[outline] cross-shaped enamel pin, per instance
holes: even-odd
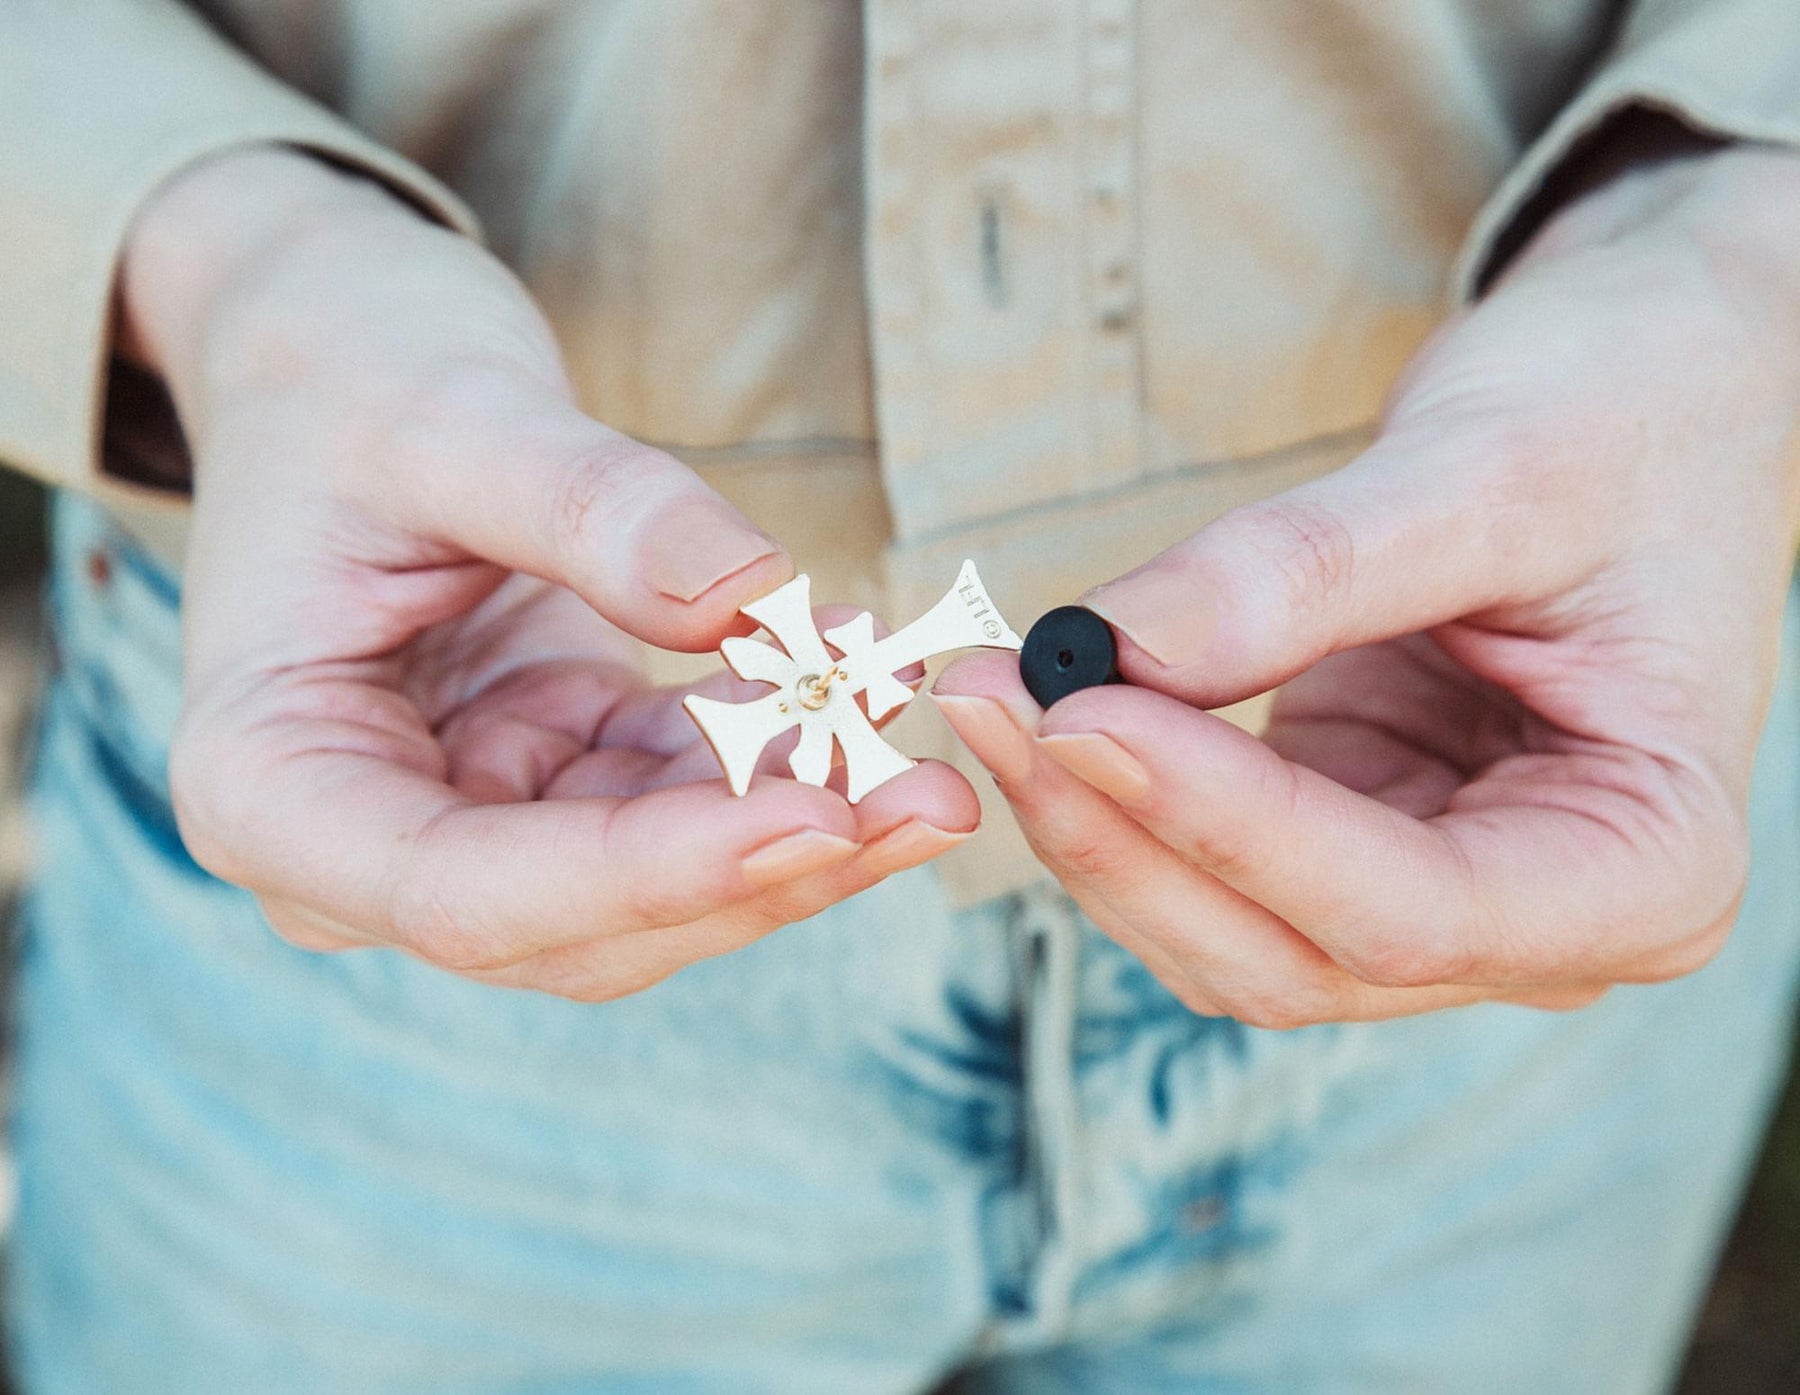
[[[916,764],[884,741],[872,724],[914,698],[914,690],[893,675],[934,655],[970,646],[1020,650],[1023,641],[1004,621],[986,591],[972,561],[965,561],[952,588],[925,615],[883,639],[875,639],[873,617],[866,612],[820,635],[812,616],[809,576],[801,575],[741,611],[764,627],[783,648],[740,637],[726,638],[719,653],[741,679],[774,684],[774,691],[743,703],[728,703],[690,694],[683,703],[718,756],[733,794],[745,794],[762,751],[773,738],[797,726],[801,736],[787,763],[797,781],[823,787],[831,771],[833,741],[843,750],[849,803],[857,803],[873,789]],[[854,699],[861,693],[868,711]]]

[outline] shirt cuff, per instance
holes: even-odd
[[[4,7],[0,19],[0,130],[14,134],[0,143],[0,460],[52,482],[101,490],[114,282],[125,237],[136,213],[157,187],[190,164],[236,147],[273,143],[297,147],[381,181],[427,216],[476,237],[478,223],[460,200],[430,175],[266,73],[173,0],[55,0],[51,3]]]
[[[1653,0],[1633,6],[1612,46],[1585,87],[1527,149],[1478,214],[1453,269],[1452,292],[1458,302],[1476,298],[1497,268],[1496,258],[1515,245],[1518,222],[1559,169],[1613,118],[1636,107],[1668,115],[1703,136],[1800,145],[1800,13],[1790,0]]]

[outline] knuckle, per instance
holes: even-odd
[[[1279,576],[1288,603],[1298,614],[1336,601],[1349,586],[1355,565],[1355,547],[1351,531],[1334,512],[1304,499],[1289,495],[1246,506],[1238,513],[1237,532],[1259,576]]]
[[[259,899],[259,907],[265,920],[280,938],[301,948],[308,948],[308,928],[304,921],[292,908],[264,899]]]
[[[1235,997],[1226,1006],[1231,1016],[1246,1025],[1267,1031],[1290,1031],[1331,1020],[1332,1014],[1328,1005],[1312,993],[1290,989],[1279,993],[1245,995]]]
[[[178,731],[170,750],[168,772],[171,806],[183,844],[196,863],[213,876],[236,885],[248,885],[250,870],[238,843],[228,830],[242,830],[245,822],[234,813],[233,782],[219,778],[219,772],[242,768],[227,755],[185,728]]]
[[[1103,884],[1129,877],[1132,872],[1130,850],[1102,836],[1071,836],[1061,841],[1052,849],[1041,849],[1050,861],[1079,880]]]
[[[533,962],[521,977],[523,985],[549,995],[587,1004],[601,1004],[629,997],[653,987],[676,972],[680,965],[645,958],[633,963],[623,963],[609,945],[597,944],[570,951],[552,952]]]
[[[1461,981],[1472,976],[1466,966],[1444,948],[1389,930],[1340,956],[1345,968],[1363,983],[1382,988],[1419,988]]]
[[[1248,772],[1243,807],[1258,811],[1255,820],[1238,817],[1197,820],[1187,852],[1191,859],[1217,877],[1234,886],[1263,880],[1277,851],[1269,840],[1268,830],[1297,827],[1301,817],[1302,790],[1297,769],[1284,760],[1260,761]]]
[[[1710,913],[1702,913],[1709,928],[1722,923],[1728,928],[1735,919],[1749,886],[1752,854],[1749,830],[1740,819],[1723,837],[1715,851],[1704,859],[1704,865],[1711,869],[1705,890],[1711,902]]]
[[[1696,933],[1664,949],[1651,958],[1634,978],[1646,982],[1665,982],[1684,977],[1706,967],[1718,954],[1726,943],[1735,922],[1735,916],[1725,916],[1703,927]]]
[[[619,892],[619,905],[626,929],[657,929],[670,927],[690,920],[697,909],[693,901],[693,889],[676,885],[661,877],[649,876],[634,876]]]
[[[353,941],[324,927],[317,919],[298,907],[270,898],[259,898],[259,904],[265,919],[279,937],[298,948],[320,953],[336,953],[354,947]]]
[[[555,556],[576,560],[592,556],[599,539],[596,534],[610,513],[616,512],[629,492],[630,475],[625,451],[602,446],[588,448],[557,467],[551,502],[550,531]]]
[[[662,929],[690,922],[706,911],[736,899],[729,872],[720,867],[692,868],[683,876],[669,876],[661,869],[667,864],[653,855],[644,840],[631,834],[615,839],[616,821],[610,819],[599,841],[605,851],[601,859],[613,877],[606,908],[594,928],[599,933],[614,935],[649,929]]]
[[[1688,895],[1659,897],[1662,913],[1648,916],[1649,923],[1662,928],[1662,948],[1640,960],[1632,977],[1635,981],[1664,982],[1694,973],[1711,962],[1729,938],[1748,887],[1750,874],[1750,837],[1744,818],[1700,821],[1705,832],[1693,839],[1690,863],[1694,871],[1684,878]]]
[[[402,878],[391,897],[388,915],[390,929],[397,944],[432,965],[453,972],[491,971],[506,968],[519,957],[491,928],[450,897],[435,879]]]
[[[1216,1018],[1230,1016],[1229,1010],[1206,990],[1183,977],[1166,976],[1159,974],[1158,978],[1175,998],[1188,1012],[1201,1017]]]
[[[574,1001],[594,1005],[617,1001],[647,991],[671,975],[673,969],[660,969],[595,975],[572,987],[562,995]]]
[[[1265,858],[1254,843],[1209,830],[1194,845],[1195,860],[1210,873],[1228,884],[1235,885],[1254,880]]]
[[[1549,1013],[1570,1013],[1590,1006],[1611,991],[1608,985],[1585,985],[1587,986],[1548,988],[1521,991],[1498,995],[1496,1000]]]

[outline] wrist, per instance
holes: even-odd
[[[1727,143],[1698,134],[1669,117],[1639,112],[1545,193],[1555,208],[1528,240],[1502,280],[1541,261],[1604,247],[1655,246],[1702,255],[1727,295],[1800,316],[1800,268],[1791,251],[1800,241],[1800,151],[1754,142]]]
[[[1707,258],[1724,291],[1739,305],[1756,310],[1770,325],[1783,350],[1800,351],[1800,264],[1793,252],[1800,243],[1800,152],[1774,145],[1746,144],[1720,151],[1708,164],[1687,201],[1677,211],[1680,221],[1676,231],[1688,233]]]
[[[417,215],[373,182],[341,171],[301,151],[265,145],[233,151],[189,167],[159,188],[133,221],[121,258],[116,334],[117,351],[157,372],[175,389],[201,360],[207,329],[222,302],[311,229],[366,224],[372,236],[389,226],[420,225]]]

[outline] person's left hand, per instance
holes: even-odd
[[[1746,879],[1748,778],[1769,692],[1796,532],[1796,443],[1800,412],[1800,156],[1746,146],[1651,163],[1615,178],[1556,216],[1486,300],[1438,334],[1397,386],[1375,445],[1335,475],[1227,516],[1089,598],[1119,631],[1127,686],[1086,690],[1040,714],[1006,659],[972,655],[946,670],[935,693],[958,733],[996,777],[1039,856],[1092,918],[1194,1009],[1273,1027],[1410,1014],[1491,997],[1554,1007],[1586,1004],[1615,982],[1664,980],[1702,965],[1726,938]],[[1263,740],[1203,711],[1284,684]]]

